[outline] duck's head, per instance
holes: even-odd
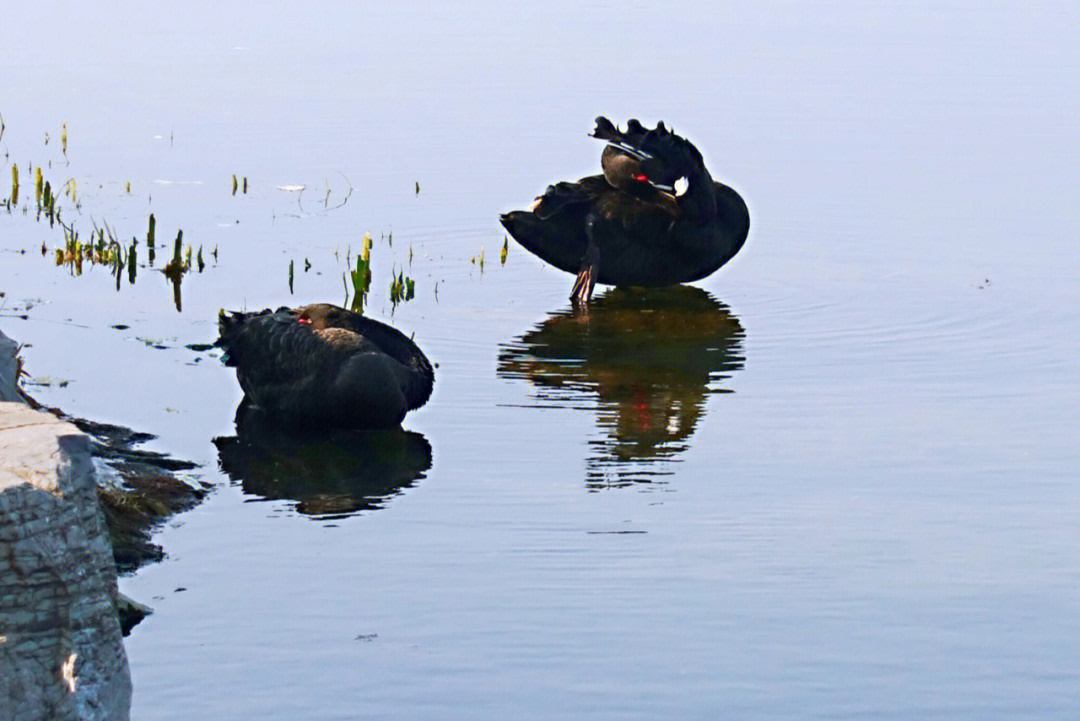
[[[629,192],[636,192],[642,189],[655,187],[651,179],[642,166],[647,156],[631,148],[625,148],[613,143],[609,143],[602,152],[601,163],[604,176],[612,187]],[[671,188],[659,188],[663,191],[670,192]]]
[[[322,330],[328,328],[349,328],[354,322],[349,312],[342,308],[329,304],[317,303],[296,308],[289,311],[295,316],[299,324],[309,326],[313,330]]]
[[[676,200],[687,192],[691,178],[697,178],[705,168],[699,152],[689,141],[667,130],[662,121],[653,129],[644,128],[636,119],[628,120],[626,132],[620,130],[606,118],[602,116],[597,118],[592,137],[608,141],[600,161],[605,177],[613,187],[632,192],[639,191],[647,187]]]

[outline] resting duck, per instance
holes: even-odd
[[[666,286],[705,278],[731,259],[745,243],[749,228],[749,214],[746,204],[735,190],[712,179],[698,150],[687,140],[667,130],[662,121],[652,130],[631,119],[624,133],[606,118],[598,117],[592,137],[608,141],[601,159],[603,174],[551,185],[529,211],[515,211],[501,215],[501,223],[524,248],[560,269],[578,275],[570,298],[576,304],[588,302],[596,283],[624,286]]]
[[[430,397],[433,385],[433,367],[414,342],[394,328],[330,304],[315,304],[293,309],[265,310],[251,313],[222,311],[219,317],[219,338],[215,344],[224,349],[223,362],[237,369],[237,377],[246,397],[240,408],[253,405],[282,425],[321,428],[380,428],[398,426],[407,412],[423,405]]]

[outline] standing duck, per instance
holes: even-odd
[[[652,130],[631,119],[623,132],[606,118],[598,117],[592,137],[608,141],[601,159],[603,174],[550,185],[529,211],[515,211],[501,215],[501,223],[523,247],[563,271],[578,274],[570,299],[576,304],[589,302],[596,283],[624,286],[666,286],[705,278],[731,259],[745,243],[749,228],[749,214],[746,204],[735,190],[712,179],[698,150],[687,140],[667,130],[662,121]]]
[[[414,342],[394,328],[330,304],[315,304],[297,308],[219,314],[219,345],[224,351],[223,362],[237,369],[237,377],[245,395],[240,411],[255,407],[281,425],[314,428],[381,428],[399,426],[407,411],[420,407],[429,399],[433,386],[433,367]]]

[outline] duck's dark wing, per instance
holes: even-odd
[[[291,312],[310,321],[312,328],[318,331],[340,329],[352,332],[403,367],[405,381],[405,392],[410,410],[418,408],[426,403],[432,393],[434,377],[433,367],[427,357],[411,338],[389,325],[331,304],[314,304],[295,309]]]
[[[375,349],[356,333],[338,330],[338,337],[324,338],[326,331],[319,332],[299,323],[296,316],[288,309],[271,312],[221,314],[219,318],[220,336],[216,344],[224,350],[223,360],[225,364],[236,368],[239,382],[244,391],[256,404],[263,405],[262,399],[287,395],[295,389],[312,387],[320,381],[329,382],[334,371],[351,353]]]
[[[602,174],[583,178],[576,182],[563,181],[550,186],[540,198],[533,212],[540,220],[546,220],[564,213],[575,214],[583,210],[581,206],[587,206],[595,201],[603,193],[612,189]]]
[[[532,211],[515,211],[501,215],[501,222],[515,240],[532,253],[563,271],[575,273],[580,269],[587,242],[585,231],[585,218],[601,194],[612,190],[602,174],[587,177],[575,182],[560,182],[550,186],[538,200]]]

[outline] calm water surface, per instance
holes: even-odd
[[[129,2],[9,8],[0,49],[3,164],[21,168],[21,204],[0,217],[0,325],[23,343],[34,396],[71,412],[156,433],[152,447],[198,461],[216,493],[159,533],[169,558],[121,581],[122,591],[156,609],[128,638],[136,719],[358,718],[473,719],[536,718],[1073,718],[1080,705],[1080,593],[1078,324],[1080,141],[1080,13],[1071,4],[901,3],[888,8],[830,3],[741,3],[713,11],[682,3],[480,3],[454,10],[420,2],[386,6]],[[511,244],[504,265],[498,212],[525,206],[550,182],[596,172],[601,148],[585,136],[598,114],[667,121],[699,145],[714,176],[738,188],[752,209],[751,238],[736,260],[695,288],[601,293],[588,318],[570,312],[571,280]],[[374,239],[370,314],[411,333],[439,365],[434,398],[396,433],[364,441],[299,443],[232,425],[239,386],[210,350],[218,309],[344,300],[343,276],[367,231]],[[135,284],[87,264],[80,276],[52,260],[63,233],[34,218],[31,163],[57,188],[76,178],[79,209],[62,197],[63,217],[87,236],[95,223],[141,239],[154,212],[160,253],[151,268],[141,244]],[[161,266],[178,228],[206,264],[182,279],[180,312]],[[416,298],[394,307],[386,290],[398,270],[416,280]],[[250,184],[233,196],[233,174]]]

